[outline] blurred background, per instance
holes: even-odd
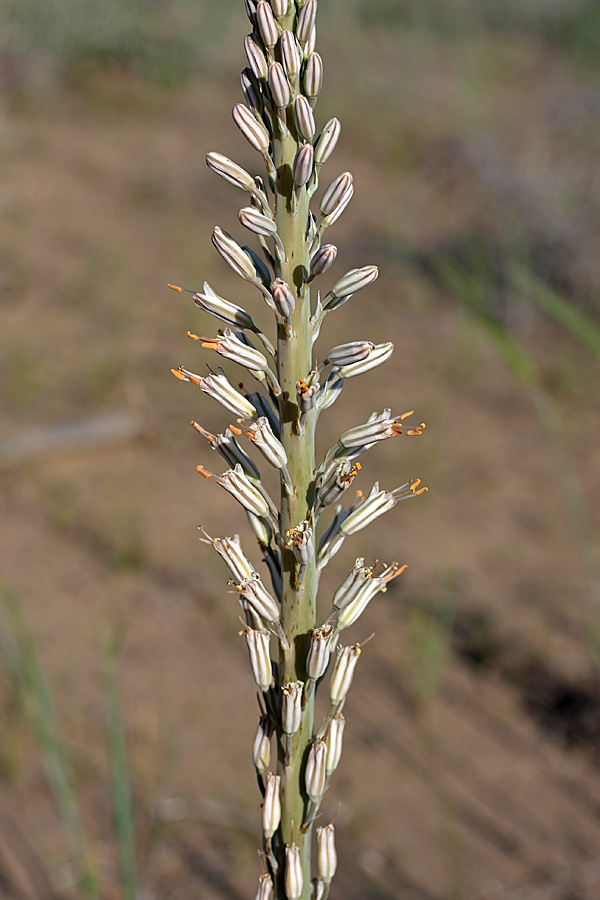
[[[357,487],[368,490],[377,477],[386,489],[421,476],[431,491],[347,541],[323,577],[322,605],[358,556],[407,562],[409,569],[352,629],[351,641],[376,633],[363,654],[346,710],[345,752],[323,807],[326,819],[336,810],[340,866],[331,897],[374,900],[589,900],[600,896],[600,691],[599,466],[600,6],[587,0],[322,0],[318,46],[326,65],[317,123],[337,115],[343,136],[323,176],[325,184],[346,168],[355,174],[356,196],[327,237],[341,248],[326,288],[349,268],[374,263],[382,269],[378,282],[328,318],[318,347],[360,338],[395,341],[392,363],[353,382],[322,421],[320,450],[375,409],[411,410],[429,426],[421,438],[386,442],[367,457]],[[214,334],[216,326],[187,299],[164,288],[169,280],[197,289],[205,279],[268,326],[261,300],[237,281],[209,244],[215,223],[244,238],[236,215],[242,196],[206,170],[204,153],[217,149],[257,172],[257,159],[231,122],[248,25],[241,0],[53,0],[4,0],[0,14],[1,535],[0,550],[0,897],[21,900],[118,898],[240,900],[254,895],[259,814],[250,750],[258,714],[234,597],[228,594],[226,567],[197,538],[201,523],[215,536],[241,532],[249,556],[253,550],[235,503],[193,471],[198,462],[220,471],[220,462],[187,424],[192,417],[214,432],[231,421],[216,403],[168,375],[179,363],[201,372],[207,359],[184,333]]]

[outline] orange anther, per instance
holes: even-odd
[[[242,434],[242,429],[239,428],[233,425],[228,426],[232,432],[238,436]]]
[[[205,471],[203,466],[202,465],[198,465],[196,471],[205,478],[207,478],[207,479],[212,477],[211,473]]]
[[[401,418],[399,419],[403,420],[408,417],[414,414],[414,410],[406,412],[398,417]]]
[[[199,340],[199,336],[193,333],[188,330],[186,333],[187,336],[191,339],[195,341]]]
[[[418,496],[426,492],[428,492],[428,487],[424,487],[422,488],[413,492],[415,496]]]
[[[177,369],[173,369],[173,368],[170,370],[173,375],[180,380],[185,381],[186,377]]]
[[[357,490],[356,493],[356,495],[358,498],[362,498],[363,496],[363,491],[361,490]]]
[[[421,483],[421,478],[417,479],[412,483],[410,487],[411,491],[415,491]]]
[[[358,461],[355,465],[356,470],[359,471],[363,468],[362,467],[360,463]]]
[[[218,341],[215,339],[211,339],[201,338],[203,348],[218,350]]]
[[[167,284],[167,287],[174,290],[178,292],[182,292],[182,288],[176,285],[171,284]]]

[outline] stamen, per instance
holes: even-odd
[[[186,378],[181,372],[179,369],[173,369],[173,367],[170,371],[175,377],[182,381],[186,381]]]
[[[193,333],[188,330],[187,332],[186,330],[186,336],[195,341],[198,341],[199,339],[198,335],[197,335]]]
[[[206,471],[202,465],[198,465],[196,469],[197,472],[203,477],[209,479],[213,477],[212,473]]]

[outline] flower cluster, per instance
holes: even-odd
[[[222,434],[213,434],[195,421],[191,425],[225,461],[226,471],[215,474],[199,464],[198,473],[226,490],[243,507],[267,568],[269,587],[242,550],[239,537],[212,538],[204,531],[203,541],[213,546],[229,568],[231,592],[238,595],[252,672],[262,702],[252,755],[262,794],[263,873],[260,877],[256,900],[302,900],[327,897],[337,863],[333,823],[316,829],[316,876],[311,880],[311,845],[313,826],[331,777],[340,760],[345,722],[343,708],[365,642],[340,644],[340,634],[357,622],[371,601],[405,570],[406,565],[368,565],[359,557],[331,598],[328,612],[319,619],[315,603],[319,574],[350,537],[402,502],[427,491],[418,478],[386,491],[376,482],[366,497],[361,490],[344,506],[344,494],[362,470],[357,458],[382,440],[423,434],[424,424],[407,424],[412,413],[373,412],[368,421],[345,430],[318,465],[314,458],[314,432],[319,415],[337,401],[347,380],[382,365],[392,355],[394,344],[357,340],[333,347],[316,362],[312,352],[324,318],[376,280],[379,271],[372,264],[351,269],[311,302],[311,289],[336,261],[337,246],[323,241],[324,233],[337,221],[352,199],[355,184],[349,171],[334,177],[311,209],[323,167],[334,152],[342,127],[335,117],[318,130],[314,112],[323,81],[323,63],[315,48],[317,0],[244,0],[252,30],[243,43],[248,63],[240,76],[244,101],[233,108],[233,119],[240,132],[266,164],[265,177],[254,176],[221,153],[207,154],[208,168],[248,196],[237,218],[257,242],[257,250],[241,244],[221,227],[214,227],[211,243],[238,276],[255,287],[275,318],[276,342],[261,332],[249,312],[204,284],[201,291],[189,291],[197,307],[222,323],[216,335],[208,338],[188,332],[189,338],[241,368],[258,383],[255,392],[232,384],[222,368],[199,375],[181,366],[172,373],[217,400],[236,419]],[[265,489],[252,447],[258,451],[258,461],[277,470],[281,495],[275,501]],[[318,727],[314,722],[314,696],[329,672],[329,709]],[[277,759],[271,758],[274,740],[277,744]]]

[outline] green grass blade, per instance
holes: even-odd
[[[72,859],[81,896],[86,900],[97,900],[99,893],[97,876],[90,864],[83,831],[81,826],[69,760],[64,747],[52,692],[38,654],[33,636],[26,622],[20,601],[14,593],[2,589],[1,600],[12,630],[11,652],[7,660],[12,675],[18,686],[26,714],[41,752],[45,773],[55,800]]]
[[[596,360],[600,362],[600,329],[588,315],[571,303],[533,274],[522,268],[515,268],[511,274],[512,283],[518,290],[528,297],[544,312],[553,319],[590,351]]]
[[[116,654],[113,640],[108,640],[105,645],[103,655],[103,676],[108,725],[108,743],[119,866],[122,890],[125,900],[137,900],[137,874],[132,797],[123,724],[119,699],[116,665]]]

